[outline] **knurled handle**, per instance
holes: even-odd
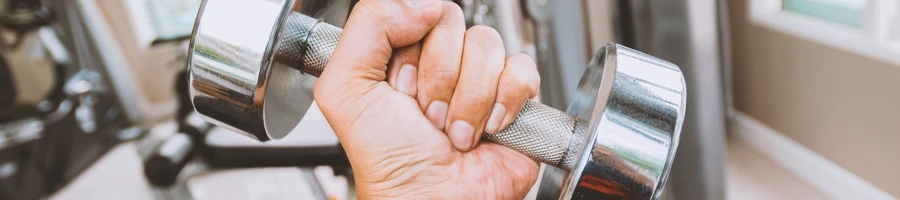
[[[568,170],[572,168],[577,157],[578,150],[582,147],[587,125],[585,121],[561,111],[534,101],[528,100],[513,123],[505,129],[493,134],[484,133],[483,138],[518,151],[540,162]],[[342,29],[298,13],[292,13],[287,19],[281,31],[281,37],[276,48],[275,61],[317,77],[321,74],[329,60],[339,40]]]

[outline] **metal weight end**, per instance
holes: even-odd
[[[539,199],[658,199],[664,185],[677,148],[686,102],[685,80],[679,68],[673,64],[616,44],[608,44],[597,53],[588,66],[567,114],[581,119],[564,118],[575,123],[559,130],[573,130],[569,139],[541,140],[537,142],[556,141],[564,151],[558,152],[562,167],[545,170],[538,195]],[[290,15],[293,0],[204,0],[194,28],[188,57],[190,97],[198,113],[209,122],[250,136],[262,141],[276,140],[284,137],[299,123],[312,103],[312,84],[316,79],[305,73],[316,74],[323,69],[341,30],[300,15]],[[524,145],[519,149],[544,150],[540,145]],[[288,20],[299,20],[298,26],[282,26]],[[545,124],[528,124],[546,128]],[[542,129],[525,129],[516,133]],[[309,23],[315,21],[311,27],[303,27]]]
[[[290,68],[278,64],[274,61],[282,25],[291,11],[294,0],[203,0],[192,34],[188,57],[190,97],[198,113],[209,122],[255,138],[261,141],[277,140],[286,136],[299,122],[312,102],[310,77]]]
[[[545,170],[538,195],[539,199],[658,199],[664,186],[677,148],[684,116],[686,99],[685,80],[681,71],[676,65],[617,44],[610,43],[601,48],[590,62],[579,84],[578,92],[566,112],[571,115],[580,117],[589,124],[584,138],[573,138],[571,145],[580,145],[580,151],[574,157],[578,159],[570,171],[552,167]]]

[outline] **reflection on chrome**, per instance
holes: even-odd
[[[542,180],[551,180],[546,184],[542,183],[540,198],[577,199],[655,199],[659,197],[676,150],[684,114],[686,95],[684,79],[680,70],[674,65],[622,46],[612,44],[604,47],[590,63],[579,86],[579,94],[572,103],[568,113],[578,115],[590,122],[589,133],[585,138],[588,142],[583,147],[582,158],[570,172],[564,173],[557,169],[546,170]],[[552,184],[562,185],[553,189]]]
[[[253,1],[239,0],[218,0],[216,1],[203,1],[202,12],[194,28],[194,35],[189,53],[191,97],[197,111],[207,120],[242,133],[265,133],[251,136],[263,141],[283,136],[270,134],[287,134],[287,130],[265,131],[271,127],[263,120],[268,115],[284,115],[280,112],[270,113],[266,112],[266,104],[272,101],[282,103],[287,101],[267,100],[265,91],[270,84],[289,87],[288,90],[302,91],[302,84],[269,79],[268,66],[272,65],[271,56],[275,54],[271,49],[275,42],[280,20],[289,10],[292,1],[280,0]],[[269,116],[274,118],[293,119],[299,120],[299,117]],[[298,112],[302,116],[304,109]],[[295,78],[298,82],[304,79]]]

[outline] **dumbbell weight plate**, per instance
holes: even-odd
[[[305,114],[312,102],[312,85],[316,78],[285,66],[276,64],[273,60],[274,50],[282,24],[293,5],[293,0],[214,0],[203,1],[193,33],[189,61],[191,69],[190,82],[190,97],[196,110],[208,121],[240,133],[244,133],[261,141],[265,141],[281,139],[293,130]]]
[[[664,185],[677,148],[684,115],[686,99],[685,83],[681,71],[673,64],[620,45],[607,44],[598,51],[589,63],[584,75],[580,81],[575,97],[567,110],[568,114],[584,118],[589,124],[580,155],[572,170],[564,170],[557,168],[545,169],[537,199],[658,199]]]
[[[487,135],[488,139],[508,146],[539,160],[546,157],[533,153],[548,149],[566,150],[564,158],[574,158],[570,164],[558,165],[566,170],[550,169],[545,172],[539,196],[564,199],[656,199],[664,183],[675,152],[684,114],[685,93],[683,76],[677,66],[619,45],[611,44],[605,46],[593,59],[579,85],[578,92],[567,113],[578,118],[575,122],[563,120],[545,120],[544,116],[558,117],[565,114],[541,115],[521,115],[511,127],[522,125],[508,137]],[[299,92],[272,88],[284,85],[271,78],[280,74],[279,69],[291,72],[303,71],[317,76],[330,56],[327,46],[337,43],[335,28],[328,25],[315,23],[315,19],[288,13],[291,3],[278,0],[205,0],[192,40],[191,59],[191,98],[198,112],[212,122],[252,136],[262,141],[281,138],[287,133],[275,132],[276,126],[293,128],[297,123],[273,123],[267,108],[280,108],[285,105],[271,102],[270,98],[280,98],[285,102]],[[551,113],[553,109],[531,102],[536,107],[523,109],[523,114],[533,110],[542,113]],[[573,137],[570,141],[554,137],[557,132],[543,131],[552,128],[562,127],[559,135]],[[266,15],[250,17],[234,13],[267,13],[281,13],[277,16]],[[564,142],[565,147],[542,145],[547,140]],[[281,59],[274,59],[293,47],[299,47],[298,54],[282,55]],[[519,139],[538,141],[517,146]],[[325,58],[321,63],[304,57]],[[299,119],[302,113],[284,112],[297,115],[290,119]],[[297,24],[310,26],[299,31]],[[293,24],[281,27],[290,18]],[[286,64],[301,70],[285,69]],[[311,40],[319,36],[331,36]]]

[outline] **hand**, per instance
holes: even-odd
[[[353,168],[359,197],[363,199],[388,198],[431,199],[436,198],[459,199],[522,199],[536,180],[539,167],[537,162],[509,148],[489,142],[479,143],[482,132],[495,133],[511,123],[527,100],[536,96],[540,80],[533,60],[524,54],[516,54],[506,57],[499,34],[491,28],[478,25],[466,31],[462,12],[456,4],[435,0],[363,0],[356,5],[350,16],[335,52],[315,87],[315,99],[327,120],[333,128],[346,151]]]

